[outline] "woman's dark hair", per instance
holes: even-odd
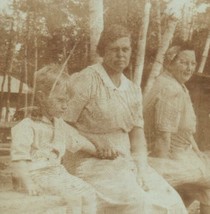
[[[117,40],[118,39],[125,37],[129,37],[131,40],[131,35],[127,28],[126,28],[123,26],[118,24],[114,24],[110,26],[105,28],[102,32],[97,46],[97,52],[101,58],[102,57],[103,57],[105,52],[105,48],[111,43]]]

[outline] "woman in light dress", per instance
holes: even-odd
[[[142,97],[140,87],[134,84],[124,76],[123,71],[129,64],[131,53],[131,37],[128,31],[124,27],[117,25],[113,25],[103,31],[97,49],[99,54],[103,59],[104,62],[90,66],[78,73],[71,75],[71,92],[72,98],[69,103],[68,113],[64,118],[75,126],[81,134],[91,141],[95,145],[98,154],[98,158],[78,152],[75,158],[75,174],[92,185],[95,189],[97,193],[98,203],[98,214],[166,214],[183,214],[187,213],[181,199],[172,187],[147,164],[147,151],[143,128],[144,124],[142,114]]]
[[[185,193],[185,199],[188,199],[188,203],[196,199],[201,202],[201,214],[210,214],[210,158],[204,153],[199,150],[193,135],[196,129],[196,118],[190,97],[187,89],[184,84],[186,82],[191,78],[196,67],[195,51],[191,45],[184,43],[172,47],[168,50],[165,58],[164,71],[156,80],[149,94],[144,100],[144,109],[145,131],[151,150],[151,155],[155,158],[149,158],[151,164],[172,186],[181,186],[181,192]]]

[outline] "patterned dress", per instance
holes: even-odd
[[[190,97],[187,88],[179,83],[169,72],[163,72],[156,80],[148,96],[144,101],[144,108],[145,130],[151,152],[153,152],[154,144],[158,132],[167,132],[171,133],[171,141],[169,155],[170,159],[153,158],[149,158],[151,165],[161,174],[165,177],[168,182],[174,186],[185,184],[194,184],[195,191],[193,191],[193,187],[190,185],[190,193],[195,198],[207,205],[210,205],[210,191],[208,190],[210,187],[210,158],[201,158],[192,150],[193,135],[196,129],[196,118]],[[195,190],[199,188],[199,192]]]
[[[46,117],[43,117],[38,120],[33,120],[29,118],[24,119],[14,127],[12,129],[11,161],[19,161],[23,160],[27,161],[29,172],[32,179],[45,193],[61,196],[67,204],[67,213],[76,214],[84,213],[88,214],[92,214],[96,213],[95,194],[93,188],[79,178],[69,174],[65,168],[61,165],[61,161],[66,149],[70,150],[73,153],[81,149],[82,146],[86,139],[78,134],[76,130],[68,125],[61,119],[54,118],[54,122],[49,121]]]
[[[149,191],[145,192],[141,186],[137,182],[135,171],[135,165],[131,157],[130,149],[129,132],[135,127],[143,128],[142,108],[141,93],[140,88],[136,86],[122,74],[120,87],[116,88],[100,63],[87,68],[84,70],[71,76],[71,80],[72,98],[69,104],[68,114],[65,119],[74,124],[81,134],[87,138],[92,142],[98,144],[108,144],[120,151],[120,156],[113,160],[99,159],[85,155],[81,153],[77,154],[75,167],[76,169],[75,173],[94,187],[97,193],[98,199],[98,214],[154,214],[161,214],[165,213],[172,214],[181,214],[186,213],[183,203],[178,195],[153,169],[149,168],[148,173],[148,178],[151,181]]]

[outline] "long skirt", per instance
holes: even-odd
[[[147,184],[149,184],[147,191],[137,182],[134,163],[130,159],[119,157],[114,160],[103,160],[90,157],[86,158],[77,156],[75,160],[77,160],[77,164],[75,164],[76,169],[75,174],[93,186],[95,189],[97,197],[97,214],[186,214],[187,212],[181,199],[174,189],[160,176],[151,168],[148,168],[147,175]]]
[[[195,200],[197,200],[206,205],[210,206],[210,157],[208,153],[206,153],[206,158],[199,157],[190,147],[186,149],[182,149],[178,151],[178,150],[171,155],[171,159],[155,158],[149,157],[149,162],[152,167],[168,181],[172,186],[177,187],[184,190],[187,195]]]

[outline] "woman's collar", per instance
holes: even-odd
[[[124,91],[128,89],[129,87],[129,81],[125,76],[123,73],[121,76],[121,83],[119,87],[116,87],[108,75],[102,64],[99,63],[95,65],[97,66],[95,70],[96,70],[96,71],[100,76],[104,83],[107,87],[112,89],[115,90]]]

